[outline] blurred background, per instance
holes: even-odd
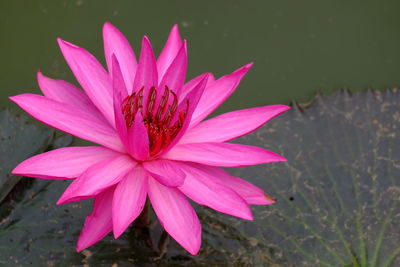
[[[375,1],[338,0],[334,1],[320,0],[292,1],[214,1],[210,0],[196,1],[142,1],[122,0],[116,1],[94,0],[1,0],[0,11],[1,52],[0,79],[1,107],[17,108],[6,97],[14,94],[39,92],[36,80],[36,72],[39,68],[44,74],[53,78],[63,79],[76,83],[57,46],[56,38],[60,37],[87,49],[104,64],[101,28],[104,22],[109,21],[121,30],[139,55],[141,36],[149,35],[157,54],[159,53],[173,24],[178,23],[182,37],[189,41],[189,62],[188,79],[209,70],[217,77],[229,73],[252,60],[255,64],[236,92],[217,112],[268,104],[288,104],[292,99],[303,103],[309,101],[316,92],[330,93],[341,88],[349,88],[352,92],[370,88],[381,90],[400,86],[400,15],[400,2],[395,0]]]

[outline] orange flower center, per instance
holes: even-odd
[[[143,86],[140,90],[125,98],[122,103],[122,112],[125,119],[127,128],[130,128],[134,122],[135,116],[138,111],[142,114],[144,124],[148,132],[150,149],[150,155],[153,156],[160,152],[165,147],[170,144],[182,128],[184,122],[188,111],[189,101],[186,101],[186,108],[178,111],[178,99],[176,94],[166,86],[165,87],[164,92],[158,104],[157,103],[157,89],[152,87],[147,98],[147,104],[145,109],[143,109]]]

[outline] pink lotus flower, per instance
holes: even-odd
[[[44,153],[25,160],[13,170],[14,174],[53,180],[74,179],[56,204],[61,204],[95,197],[93,211],[86,219],[77,244],[77,252],[103,239],[111,230],[117,239],[143,210],[147,196],[161,224],[170,235],[191,254],[197,254],[201,244],[201,224],[186,196],[198,203],[227,214],[249,220],[253,219],[249,204],[264,205],[275,202],[263,190],[238,177],[234,177],[218,167],[233,167],[283,161],[283,157],[262,148],[225,142],[252,132],[274,117],[290,108],[284,105],[265,106],[231,112],[203,121],[212,112],[232,94],[252,64],[247,64],[232,73],[215,80],[210,73],[203,74],[186,83],[187,53],[186,41],[182,41],[176,24],[172,29],[167,42],[159,57],[155,58],[151,45],[147,37],[143,38],[140,57],[137,64],[134,52],[125,37],[111,23],[105,23],[103,30],[105,54],[108,71],[86,50],[60,39],[58,43],[65,58],[84,91],[67,82],[48,78],[38,72],[38,83],[44,95],[24,94],[11,97],[14,102],[39,121],[65,132],[100,145],[96,146],[63,148]]]

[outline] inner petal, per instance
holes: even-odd
[[[137,112],[141,112],[145,126],[148,132],[149,142],[150,156],[154,157],[160,154],[163,149],[170,144],[181,130],[188,113],[189,105],[189,101],[186,102],[185,108],[178,110],[178,97],[174,91],[165,86],[163,91],[155,87],[151,87],[149,93],[147,101],[144,101],[143,96],[144,87],[128,96],[123,100],[121,109],[126,123],[127,128],[132,127]],[[157,94],[163,92],[161,96]],[[143,103],[147,103],[144,108]]]

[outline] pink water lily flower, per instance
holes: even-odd
[[[148,38],[144,36],[138,63],[133,51],[126,38],[111,23],[105,23],[103,30],[105,56],[108,72],[88,51],[58,38],[59,46],[68,64],[83,90],[65,81],[51,79],[38,72],[38,84],[44,95],[24,94],[11,97],[14,102],[36,119],[50,126],[99,145],[95,146],[61,148],[34,156],[21,163],[13,170],[14,174],[53,180],[74,179],[56,204],[60,204],[94,198],[93,212],[86,218],[76,249],[80,251],[99,241],[112,231],[115,238],[119,237],[141,213],[148,197],[161,225],[184,248],[193,255],[198,253],[201,243],[201,224],[187,197],[200,204],[226,214],[249,220],[253,219],[249,204],[266,205],[275,202],[263,190],[240,178],[232,176],[219,167],[235,167],[282,161],[286,159],[263,148],[226,142],[255,130],[271,119],[289,109],[286,105],[265,106],[235,111],[202,121],[232,94],[252,64],[247,64],[232,73],[215,80],[210,72],[203,74],[185,83],[187,64],[187,41],[182,41],[176,24],[172,29],[165,46],[157,59]]]

